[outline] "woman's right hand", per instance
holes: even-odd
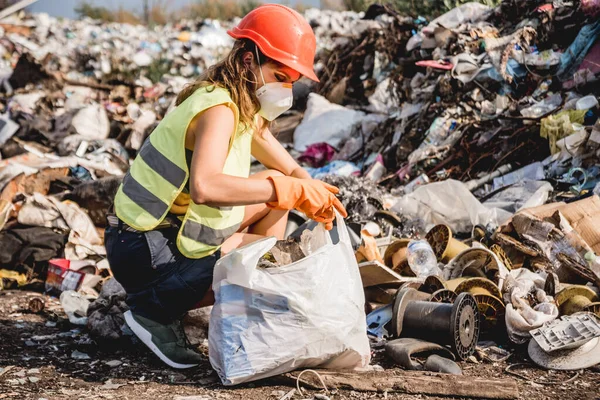
[[[270,207],[276,209],[288,210],[295,209],[305,213],[308,217],[316,221],[325,223],[327,229],[332,229],[332,222],[335,217],[334,207],[343,217],[347,217],[347,213],[343,205],[335,195],[339,192],[338,188],[321,181],[313,179],[302,179],[285,176],[268,177],[273,183],[277,196],[277,200],[266,204]]]

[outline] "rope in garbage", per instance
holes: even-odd
[[[529,363],[516,363],[512,364],[505,368],[505,372],[509,374],[530,382],[538,384],[553,385],[559,385],[568,383],[574,380],[580,375],[581,371],[577,371],[572,377],[566,380],[553,380],[547,381],[533,380],[526,376],[513,371],[512,370],[513,367],[522,366],[529,366]]]
[[[319,380],[323,387],[326,393],[329,394],[329,391],[323,379],[319,373],[314,370],[313,370],[308,369],[303,371],[299,374],[297,378],[296,385],[298,392],[302,395],[304,395],[303,389],[300,386],[300,379],[303,374],[307,372],[311,372],[315,374]]]

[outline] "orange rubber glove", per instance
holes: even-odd
[[[335,195],[339,192],[339,189],[322,181],[311,179],[302,179],[286,176],[268,177],[273,182],[277,196],[277,201],[268,203],[267,206],[274,209],[287,210],[296,209],[304,213],[310,218],[318,222],[325,223],[328,230],[332,229],[335,216],[334,208],[338,210],[343,217],[347,217],[347,213],[344,207]]]

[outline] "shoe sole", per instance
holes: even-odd
[[[125,321],[130,328],[143,343],[156,355],[166,364],[173,368],[180,369],[185,369],[195,367],[199,364],[185,364],[177,363],[171,360],[163,353],[160,350],[154,343],[152,340],[152,334],[136,321],[130,311],[126,311],[124,314]]]

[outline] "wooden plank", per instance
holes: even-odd
[[[71,79],[66,78],[63,74],[60,77],[64,83],[75,86],[81,86],[88,87],[94,89],[102,90],[111,91],[115,89],[115,86],[100,83],[91,81],[79,81]]]
[[[12,33],[20,35],[28,38],[30,37],[32,32],[32,28],[28,26],[18,25],[12,24],[0,23],[0,27],[4,30],[5,34],[10,34]]]
[[[396,284],[399,286],[404,283],[409,282],[416,282],[414,281],[422,282],[422,279],[411,277],[404,277],[395,272],[381,263],[376,261],[368,261],[359,264],[359,270],[363,284],[363,287],[369,287],[384,284]]]
[[[413,371],[375,372],[360,373],[333,371],[319,371],[320,375],[328,389],[351,390],[366,392],[397,392],[409,394],[417,394],[494,399],[516,399],[520,396],[516,381],[512,379],[495,379],[466,376]],[[307,387],[314,389],[322,389],[322,385],[315,374],[306,373],[301,377],[300,382]],[[287,375],[295,381],[300,372],[295,372]]]
[[[11,202],[17,193],[24,193],[30,195],[37,192],[42,194],[47,195],[50,188],[50,184],[55,180],[68,176],[69,170],[68,168],[46,168],[32,175],[26,175],[22,174],[17,176],[7,183],[4,189],[0,190],[0,200],[5,200]]]

